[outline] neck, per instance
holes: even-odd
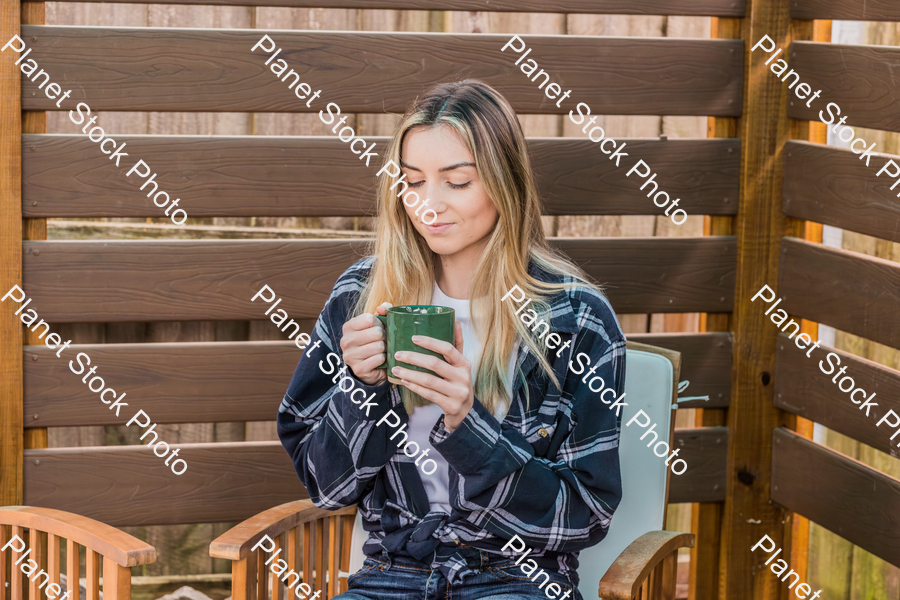
[[[452,298],[461,299],[469,299],[473,274],[487,244],[487,237],[480,242],[472,245],[464,250],[452,255],[438,255],[435,267],[435,275],[438,285],[443,292]]]

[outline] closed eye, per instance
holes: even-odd
[[[448,184],[451,188],[456,189],[464,189],[470,186],[471,182],[472,181],[470,181],[463,184],[455,184],[451,182],[448,182]]]

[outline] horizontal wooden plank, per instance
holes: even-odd
[[[698,334],[668,333],[666,334],[628,334],[628,339],[639,342],[671,349],[682,353],[681,380],[691,382],[682,396],[709,396],[709,401],[699,401],[679,402],[679,408],[724,408],[729,405],[731,385],[732,337],[731,333],[706,333]]]
[[[133,446],[69,448],[26,451],[24,465],[24,504],[66,510],[115,526],[155,525],[239,521],[279,504],[308,497],[308,493],[296,474],[289,456],[279,442],[241,442],[229,443],[175,444],[180,450],[177,458],[184,459],[189,468],[178,477],[151,448]]]
[[[793,0],[790,4],[792,18],[802,20],[851,20],[874,21],[900,21],[900,5],[894,0]]]
[[[23,285],[40,317],[50,322],[103,322],[159,320],[262,319],[267,306],[250,298],[267,284],[284,300],[280,306],[294,319],[317,317],[340,274],[365,254],[365,243],[358,240],[234,240],[210,242],[192,241],[104,241],[26,242],[23,254]],[[555,245],[605,287],[616,312],[728,312],[732,308],[736,245],[733,236],[691,238],[622,238],[600,239],[571,238],[554,240]]]
[[[668,0],[555,0],[551,7],[541,0],[331,0],[325,2],[321,0],[164,0],[165,4],[196,4],[219,5],[299,7],[358,8],[375,9],[418,10],[448,11],[539,12],[596,14],[663,15],[742,17],[745,13],[747,0],[681,0],[675,4]],[[123,3],[134,2],[139,0],[118,0]]]
[[[900,348],[900,274],[900,264],[882,259],[792,238],[784,238],[782,242],[778,294],[785,299],[778,309],[884,344]]]
[[[742,107],[742,40],[711,40],[553,35],[525,36],[533,59],[565,90],[572,89],[572,95],[560,107],[518,69],[511,49],[501,52],[510,35],[474,34],[289,31],[266,31],[301,79],[323,94],[314,101],[300,99],[264,65],[272,53],[250,50],[264,35],[258,30],[23,26],[22,33],[40,66],[58,80],[72,82],[72,96],[60,105],[67,110],[83,100],[94,110],[157,111],[318,112],[333,101],[345,112],[403,112],[412,100],[434,84],[466,78],[479,78],[500,89],[518,112],[566,114],[580,102],[589,102],[593,114],[682,115],[738,116]],[[38,84],[22,77],[23,110],[53,110],[56,102],[38,89]]]
[[[25,504],[65,510],[96,519],[112,526],[155,525],[233,521],[240,521],[273,506],[309,496],[296,475],[289,457],[279,442],[244,442],[208,444],[177,444],[179,455],[189,466],[183,476],[176,476],[149,448],[130,446],[26,450],[24,464]],[[683,448],[678,457],[686,457],[690,469],[681,476],[672,478],[671,502],[724,500],[724,463],[727,438],[727,428],[705,428],[675,431],[676,447]]]
[[[194,136],[117,136],[113,138],[151,166],[159,189],[181,199],[180,206],[192,217],[235,216],[357,216],[375,213],[374,190],[376,168],[358,160],[339,139],[331,137]],[[640,188],[644,180],[625,174],[639,158],[652,167],[660,186],[690,214],[735,214],[737,209],[740,139],[669,140],[623,139],[630,156],[617,168],[591,140],[552,138],[530,138],[529,143],[540,193],[545,200],[545,215],[663,214]],[[24,135],[23,140],[23,214],[27,217],[157,217],[164,213],[151,199],[156,188],[151,184],[141,191],[144,180],[116,168],[86,135]],[[388,137],[366,138],[384,149]]]
[[[887,46],[862,46],[796,41],[791,44],[789,64],[792,69],[801,75],[800,81],[809,84],[813,90],[822,90],[821,97],[807,107],[807,101],[801,101],[792,95],[788,105],[788,117],[814,121],[819,119],[820,110],[827,121],[831,120],[826,109],[829,102],[840,105],[841,113],[834,121],[846,116],[848,125],[893,131],[900,131],[900,106],[895,100],[895,66],[900,60],[900,48]],[[878,165],[869,176],[874,177],[883,163],[883,159],[875,159],[873,166]]]
[[[132,413],[118,417],[68,367],[80,352],[86,353],[107,387],[128,395],[124,401],[143,409],[158,423],[193,423],[273,420],[302,353],[294,342],[241,342],[73,345],[58,359],[56,351],[44,346],[25,347],[26,370],[24,375],[26,426],[33,427],[124,424]],[[80,369],[78,362],[73,362],[75,369]]]
[[[684,459],[689,467],[683,475],[670,475],[669,503],[698,502],[720,502],[725,500],[725,490],[728,440],[728,427],[704,427],[702,428],[676,429],[674,433],[674,449],[681,449],[678,457]]]
[[[900,242],[900,229],[896,225],[900,220],[900,198],[890,188],[895,180],[886,176],[876,177],[877,170],[867,166],[851,151],[803,141],[789,141],[786,146],[783,206],[786,215],[800,219],[810,220],[882,238]],[[876,159],[878,168],[890,157],[900,164],[900,155]]]
[[[849,457],[826,448],[785,429],[779,428],[774,430],[773,443],[772,499],[785,507],[806,517],[869,552],[896,566],[900,566],[900,526],[896,517],[900,512],[900,481],[871,468]]]
[[[128,418],[118,417],[67,366],[81,352],[86,353],[107,387],[126,393],[158,423],[179,423],[261,421],[273,419],[302,352],[293,342],[245,342],[118,344],[71,345],[59,359],[55,350],[42,346],[25,347],[24,375],[26,427],[49,427],[123,424]],[[706,407],[727,407],[730,388],[730,333],[693,334],[629,335],[630,339],[673,349],[682,353],[682,378],[691,380],[690,395],[710,394],[710,403],[700,403]]]
[[[782,333],[778,338],[776,351],[775,404],[778,408],[804,417],[885,452],[895,455],[900,454],[890,437],[897,429],[889,426],[893,420],[886,421],[879,429],[877,422],[891,410],[900,415],[900,372],[842,351],[824,346],[806,355],[807,351],[798,349],[793,341]],[[840,367],[846,367],[846,372],[833,383],[834,376],[824,374],[819,365],[834,372],[836,362],[832,357],[831,362],[825,360],[827,352],[833,352],[840,357]],[[851,402],[852,387],[845,393],[837,385],[849,376],[857,388],[862,388],[865,392],[857,392]],[[870,406],[860,411],[861,402],[875,394],[872,400],[878,407]]]

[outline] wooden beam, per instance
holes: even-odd
[[[722,502],[725,498],[725,489],[728,431],[727,427],[675,428],[673,439],[673,449],[680,449],[679,457],[684,458],[688,465],[688,470],[681,476],[674,475],[670,477],[669,503],[692,502]]]
[[[833,102],[841,107],[841,117],[847,116],[847,125],[900,132],[900,111],[893,99],[894,89],[894,67],[900,59],[900,49],[887,46],[866,46],[844,45],[816,42],[797,42],[790,50],[787,60],[791,66],[813,90],[823,89],[821,97],[807,107],[807,102],[795,101],[789,103],[788,114],[791,118],[807,120],[819,120],[819,111],[825,111],[828,103]],[[875,157],[870,168],[872,178],[886,161]],[[774,80],[778,80],[771,71],[767,75]],[[876,147],[875,153],[884,149]],[[827,119],[829,113],[823,112]]]
[[[900,313],[896,310],[900,303],[900,266],[896,262],[846,250],[827,247],[794,238],[784,238],[782,245],[781,270],[777,295],[785,299],[778,308],[786,311],[889,346],[900,348]],[[853,310],[854,306],[865,307],[863,315]],[[768,322],[769,328],[774,328],[773,322]],[[848,298],[854,301],[848,304]]]
[[[723,504],[706,502],[693,504],[691,513],[692,531],[696,536],[696,544],[690,551],[689,600],[705,600],[717,597],[719,581],[719,558],[720,554]],[[712,18],[710,37],[722,39],[741,39],[741,21],[737,19]],[[709,117],[707,131],[708,138],[733,138],[738,135],[737,120],[733,118]],[[704,220],[704,236],[732,235],[734,230],[734,217],[706,216]],[[699,330],[711,332],[731,330],[731,315],[724,313],[701,313]],[[726,422],[726,410],[711,408],[698,408],[695,417],[695,424],[708,427],[723,426]],[[732,365],[725,371],[731,379]],[[744,89],[748,89],[745,73]]]
[[[749,51],[753,43],[766,34],[782,47],[787,47],[792,37],[788,3],[751,0],[742,29],[745,46],[745,90],[743,110],[738,126],[743,143],[740,205],[735,227],[738,243],[732,398],[728,413],[729,445],[727,492],[724,510],[720,570],[719,599],[775,600],[781,592],[771,574],[754,568],[750,541],[766,533],[781,547],[784,540],[783,511],[770,502],[772,430],[778,424],[779,414],[772,401],[776,329],[749,299],[762,286],[778,283],[779,243],[787,225],[781,211],[783,148],[789,133],[786,111],[788,87],[769,73],[765,57]]]
[[[158,175],[154,181],[167,193],[181,198],[181,204],[191,217],[232,216],[362,216],[376,212],[373,181],[378,170],[357,159],[338,138],[317,136],[209,136],[115,135],[114,140],[140,150],[141,157]],[[23,212],[27,217],[163,217],[163,211],[152,202],[153,186],[142,192],[134,178],[124,177],[90,139],[83,135],[27,135],[23,137]],[[587,139],[529,138],[529,149],[546,215],[593,215],[662,214],[626,169],[610,161],[598,161],[596,144]],[[680,197],[688,214],[736,214],[737,207],[740,143],[737,139],[668,141],[622,138],[631,154],[650,164],[671,197]],[[389,138],[368,136],[364,139],[384,148]]]
[[[801,219],[807,219],[900,243],[900,230],[895,226],[900,219],[900,199],[891,188],[895,179],[875,176],[878,170],[867,166],[851,150],[801,141],[789,141],[786,148],[784,198],[784,214]],[[889,158],[900,164],[900,156],[883,154],[877,159],[878,169]]]
[[[680,0],[676,5],[668,0],[556,0],[551,8],[542,0],[328,0],[327,8],[349,8],[446,11],[535,12],[543,13],[550,9],[555,13],[645,15],[724,16],[738,17],[744,14],[745,0]],[[165,4],[191,4],[292,7],[322,8],[324,0],[165,0]],[[123,0],[127,3],[139,0]]]
[[[870,21],[900,21],[900,4],[892,0],[791,0],[791,16],[795,19],[847,20]]]
[[[116,527],[131,525],[157,525],[241,521],[263,510],[289,501],[309,497],[297,476],[291,460],[279,442],[238,442],[234,443],[185,443],[176,445],[180,450],[178,458],[186,461],[189,469],[181,476],[175,475],[149,447],[129,446],[27,450],[25,469],[25,505],[60,509],[95,519]]]
[[[856,545],[896,566],[900,566],[900,539],[884,532],[891,518],[900,512],[900,480],[885,474],[858,461],[801,437],[790,431],[778,428],[773,435],[773,500],[803,515]],[[773,574],[764,568],[762,572],[774,580]]]
[[[480,78],[501,90],[519,113],[566,114],[580,101],[589,100],[593,114],[680,115],[737,116],[741,94],[740,41],[550,35],[524,37],[541,67],[565,90],[575,88],[578,94],[560,105],[515,67],[515,55],[500,51],[512,36],[496,34],[472,34],[288,31],[268,31],[301,79],[324,94],[314,101],[303,101],[264,64],[270,54],[251,50],[262,37],[259,31],[238,29],[106,28],[67,27],[29,26],[22,29],[45,71],[78,84],[61,108],[70,109],[83,100],[94,110],[249,112],[318,112],[334,101],[344,112],[401,112],[429,85],[470,77]],[[23,79],[23,105],[30,110],[49,109],[56,103],[38,90],[38,83]],[[576,63],[572,57],[590,57]]]
[[[239,240],[224,242],[179,241],[27,242],[24,260],[25,288],[42,318],[50,322],[96,322],[209,319],[265,319],[265,308],[249,299],[266,284],[285,300],[280,306],[292,319],[317,317],[341,273],[366,254],[367,242],[343,240]],[[734,239],[718,235],[710,238],[551,239],[551,243],[579,264],[602,285],[608,286],[607,294],[617,312],[659,312],[730,311],[733,303]],[[298,285],[297,272],[304,273],[303,285]]]
[[[0,61],[0,166],[0,293],[5,294],[15,286],[21,284],[22,222],[21,203],[21,97],[20,82],[22,74],[14,62],[5,56]],[[22,326],[11,305],[7,301],[0,310],[0,505],[16,505],[22,502],[22,481],[23,441],[22,418]],[[20,33],[21,4],[19,0],[0,0],[0,40],[9,40]]]

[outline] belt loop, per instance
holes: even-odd
[[[382,550],[382,555],[386,563],[386,567],[382,570],[388,570],[392,567],[392,563],[390,553],[385,549]]]

